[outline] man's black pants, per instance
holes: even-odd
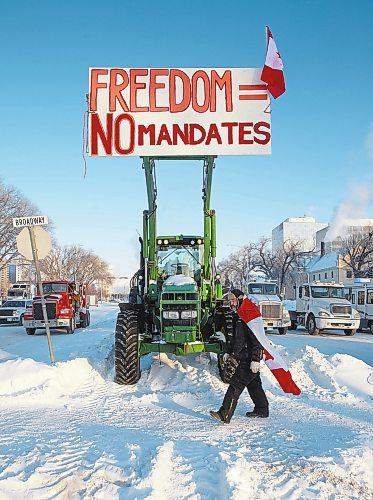
[[[262,386],[260,375],[259,373],[253,373],[250,369],[250,363],[242,360],[232,378],[226,393],[221,407],[219,411],[227,423],[229,423],[233,415],[237,405],[238,400],[243,391],[246,387],[255,406],[254,410],[258,412],[268,410],[269,405],[268,400]]]

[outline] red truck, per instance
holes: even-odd
[[[50,328],[65,328],[67,333],[72,334],[76,328],[84,328],[90,325],[90,313],[88,308],[85,284],[79,284],[66,280],[56,280],[54,281],[43,281],[42,284]],[[33,298],[32,306],[26,309],[23,320],[23,324],[28,335],[33,335],[37,329],[45,328],[45,324],[43,316],[41,298],[39,294]]]

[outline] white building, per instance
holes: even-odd
[[[343,240],[354,235],[361,235],[370,231],[373,231],[373,219],[369,218],[363,219],[351,219],[346,222],[346,225],[341,225],[337,227],[330,225],[317,231],[316,236],[316,248],[321,249],[321,243],[324,243],[324,250],[326,253],[339,250],[343,245]]]
[[[336,282],[341,282],[347,285],[354,281],[353,273],[343,260],[341,255],[334,251],[321,256],[317,256],[311,259],[307,268],[309,277],[309,281]]]
[[[313,217],[303,216],[305,217],[293,218],[289,218],[284,221],[278,226],[272,230],[272,252],[283,248],[285,242],[297,243],[298,241],[301,245],[299,250],[305,252],[316,250],[316,233],[326,227],[327,227],[327,223],[317,223]]]

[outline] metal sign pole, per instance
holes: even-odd
[[[39,264],[34,232],[33,226],[28,226],[32,251],[36,272],[37,281],[39,293],[41,298],[42,309],[46,330],[49,350],[51,362],[55,364],[55,361],[52,344],[48,318],[46,304],[42,284]]]

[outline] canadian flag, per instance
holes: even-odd
[[[260,79],[268,84],[268,90],[275,99],[277,98],[285,92],[285,85],[282,60],[269,27],[267,27],[267,50],[265,62]]]
[[[263,357],[266,364],[279,383],[285,393],[291,393],[295,395],[300,395],[301,391],[295,383],[287,366],[284,360],[277,351],[274,344],[266,337],[261,314],[259,309],[249,298],[245,296],[242,303],[237,312],[239,316],[248,326],[254,334],[263,348],[264,352]]]

